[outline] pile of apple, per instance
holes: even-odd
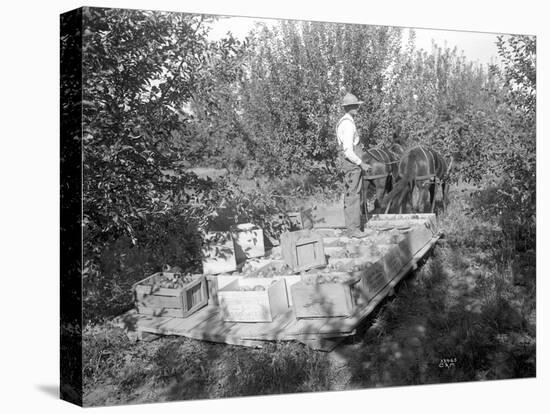
[[[175,289],[182,288],[186,285],[193,281],[192,275],[186,275],[181,273],[161,272],[155,277],[150,280],[146,284],[154,286],[155,289],[160,288],[168,288]]]
[[[277,265],[276,264],[272,264],[259,271],[255,276],[261,278],[270,278],[274,276],[278,276],[291,274],[292,272],[289,266],[285,264],[281,264]]]
[[[269,286],[257,284],[259,285],[252,286],[248,286],[242,285],[244,286],[239,286],[239,291],[265,291],[269,288],[267,287]],[[270,284],[271,285],[272,285],[277,282],[276,280],[272,280]]]

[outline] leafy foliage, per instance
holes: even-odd
[[[165,263],[181,264],[189,271],[200,271],[199,251],[201,234],[217,216],[217,209],[240,195],[236,184],[201,179],[186,170],[189,164],[204,148],[195,144],[196,134],[205,118],[216,119],[220,109],[217,97],[230,83],[233,73],[229,70],[232,39],[211,45],[206,36],[206,17],[185,14],[130,10],[84,8],[83,65],[84,69],[83,102],[83,180],[84,282],[86,318],[101,315],[107,310],[118,311],[130,304],[129,287],[145,274]],[[243,218],[251,205],[237,206]],[[257,218],[272,212],[267,208],[252,215]],[[212,78],[212,69],[220,76]]]
[[[501,92],[502,101],[498,114],[498,133],[491,149],[497,158],[496,175],[501,178],[497,183],[497,197],[493,205],[484,212],[491,214],[497,213],[504,230],[513,241],[524,248],[535,249],[536,209],[536,41],[534,37],[524,36],[510,36],[506,41],[502,36],[498,38],[497,44],[503,64],[502,68],[491,68],[503,85]]]
[[[498,36],[497,45],[503,64],[502,76],[504,82],[507,87],[508,98],[508,102],[528,116],[528,121],[533,123],[536,106],[536,42],[535,38],[531,36],[520,35],[518,36],[511,36],[506,39],[504,36]]]
[[[83,113],[84,123],[84,198],[85,226],[92,239],[107,238],[112,235],[126,234],[136,243],[135,222],[165,214],[180,200],[187,201],[189,196],[185,188],[204,193],[202,183],[185,173],[176,162],[182,158],[182,145],[172,139],[171,132],[186,122],[185,117],[178,109],[192,96],[196,79],[201,77],[203,68],[199,65],[207,47],[204,30],[200,29],[201,19],[190,15],[125,10],[85,9]]]
[[[333,128],[341,114],[340,101],[345,91],[350,91],[366,101],[366,112],[360,115],[360,121],[368,121],[367,134],[363,139],[365,144],[372,144],[379,141],[377,129],[380,122],[385,70],[397,54],[400,35],[399,29],[366,26],[284,21],[276,28],[260,27],[249,38],[249,47],[245,56],[244,63],[248,69],[238,92],[242,98],[241,106],[243,129],[253,142],[254,158],[261,164],[261,172],[273,176],[283,176],[323,167],[334,176],[337,151]]]
[[[290,224],[280,214],[290,198],[320,193],[328,199],[339,193],[339,175],[335,163],[337,152],[334,127],[341,114],[340,99],[349,90],[365,102],[356,120],[364,146],[381,145],[396,141],[406,146],[425,144],[454,159],[452,178],[477,184],[488,183],[496,188],[494,203],[479,210],[483,216],[500,219],[503,229],[532,244],[535,218],[535,40],[524,36],[499,39],[498,46],[504,66],[488,70],[469,61],[455,49],[433,46],[431,51],[415,50],[414,32],[404,46],[399,28],[284,21],[275,26],[257,26],[243,42],[230,36],[215,42],[207,38],[212,17],[148,11],[84,8],[83,52],[84,240],[84,291],[88,318],[100,314],[118,312],[130,305],[129,286],[165,263],[182,266],[189,272],[200,271],[200,244],[204,230],[252,220],[274,238]],[[207,165],[229,170],[230,176],[216,181],[198,178],[188,168]],[[255,189],[241,189],[243,175],[256,181]]]

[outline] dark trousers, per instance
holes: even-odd
[[[342,167],[344,174],[344,211],[346,227],[351,231],[358,229],[360,229],[361,223],[362,189],[362,169],[357,165],[352,163],[345,158],[342,162]]]

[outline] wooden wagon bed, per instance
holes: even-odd
[[[418,264],[431,250],[440,236],[435,227],[435,217],[431,215],[379,215],[370,220],[368,226],[372,229],[387,227],[389,225],[397,226],[413,222],[410,245],[412,250],[407,261],[388,278],[385,286],[364,305],[355,307],[350,317],[332,317],[297,319],[292,306],[286,312],[276,316],[272,322],[229,322],[223,320],[221,308],[210,299],[208,306],[185,318],[143,315],[133,310],[117,318],[116,324],[142,338],[152,335],[176,335],[201,340],[253,347],[261,347],[268,341],[299,341],[315,349],[330,351],[344,338],[355,334],[357,328],[386,296],[392,293],[395,286],[411,271],[417,268]],[[324,230],[323,232],[327,239],[334,239],[332,232],[336,230]],[[300,278],[299,274],[287,277]],[[415,228],[423,230],[415,233]],[[359,277],[362,272],[355,272]]]

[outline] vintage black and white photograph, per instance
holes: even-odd
[[[103,406],[482,381],[536,377],[536,35],[496,33],[129,9],[83,7],[60,16],[61,98],[61,398],[83,406]]]

